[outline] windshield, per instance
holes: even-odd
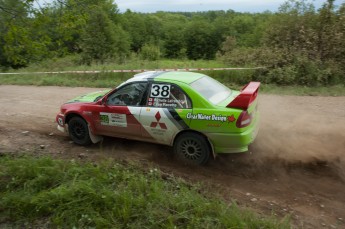
[[[212,103],[217,104],[229,97],[231,94],[231,90],[216,80],[212,78],[205,75],[205,76],[195,81],[190,84],[193,88]]]

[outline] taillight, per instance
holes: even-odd
[[[252,120],[252,116],[248,113],[249,112],[245,110],[245,111],[242,112],[237,120],[236,125],[238,128],[242,128],[247,126],[250,125],[250,124]]]

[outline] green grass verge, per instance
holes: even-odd
[[[2,157],[0,161],[0,227],[13,228],[17,227],[76,228],[289,228],[289,221],[285,219],[280,221],[271,217],[264,219],[247,210],[240,209],[235,203],[228,205],[221,200],[206,192],[199,186],[192,186],[173,176],[163,179],[159,170],[153,168],[146,171],[134,165],[122,165],[115,162],[93,163],[59,160],[48,158],[37,158],[26,156],[21,158]]]
[[[102,73],[98,74],[54,74],[44,75],[46,74],[38,75],[6,75],[0,76],[0,84],[15,85],[25,85],[48,86],[57,86],[80,87],[114,87],[120,84],[120,83],[133,76],[133,73]]]
[[[28,67],[17,70],[11,70],[8,72],[20,72],[55,71],[68,71],[77,70],[81,71],[88,70],[111,70],[118,69],[116,70],[139,69],[151,69],[174,68],[206,68],[227,67],[224,63],[214,60],[194,60],[172,59],[163,59],[155,61],[142,60],[138,58],[132,58],[128,60],[121,63],[112,62],[110,63],[87,65],[83,65],[79,64],[78,56],[69,56],[62,58],[50,59],[37,63],[32,64]]]
[[[15,85],[26,85],[49,86],[58,86],[81,87],[112,88],[118,85],[125,80],[133,76],[136,73],[101,73],[97,74],[69,74],[29,75],[0,75],[0,84]],[[294,95],[305,95],[336,96],[345,96],[345,89],[344,85],[310,87],[300,86],[279,86],[268,84],[262,84],[261,88],[261,92],[271,94]],[[254,70],[244,70],[240,71],[214,71],[200,72],[209,75],[230,87],[234,89],[239,89],[251,80],[249,77]]]
[[[260,91],[263,93],[269,94],[288,95],[311,96],[345,96],[345,85],[323,86],[312,87],[300,86],[280,86],[268,84],[262,84],[261,88],[260,86]]]
[[[203,68],[232,67],[226,65],[220,61],[214,60],[183,60],[177,59],[173,60],[169,59],[165,59],[154,61],[141,60],[137,57],[133,57],[129,60],[118,63],[113,62],[100,65],[80,65],[80,56],[69,56],[62,58],[49,59],[41,62],[30,65],[29,67],[17,70],[12,70],[9,72],[32,72],[81,70],[97,70],[104,71],[108,70],[135,69],[141,69],[188,68]],[[49,86],[92,87],[103,87],[105,88],[114,87],[125,80],[133,76],[136,73],[103,73],[94,74],[42,74],[36,75],[32,74],[24,75],[0,75],[0,84],[25,85]],[[263,84],[261,88],[261,92],[273,94],[298,95],[345,96],[345,89],[344,85],[310,87],[298,86],[278,86],[270,84]],[[262,70],[230,70],[225,71],[202,71],[201,73],[208,75],[235,89],[239,89],[250,81],[263,79],[264,76]]]

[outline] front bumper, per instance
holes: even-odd
[[[57,128],[61,132],[69,134],[68,131],[68,124],[65,123],[65,116],[63,114],[59,113],[56,117],[56,122],[58,123]],[[89,136],[92,142],[95,143],[102,141],[102,136],[94,135],[92,132],[90,128],[90,126],[88,123],[88,128]]]

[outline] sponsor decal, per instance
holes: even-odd
[[[217,121],[226,122],[227,120],[227,116],[219,115],[211,114],[213,115],[208,115],[200,113],[196,114],[189,113],[188,112],[186,117],[187,119],[198,120],[215,121]]]
[[[153,106],[154,100],[154,98],[149,98],[148,100],[148,104],[146,105],[150,106]]]
[[[231,123],[235,121],[236,121],[236,119],[233,114],[232,115],[227,117],[228,122],[232,122]]]
[[[173,138],[180,130],[189,128],[184,122],[178,114],[173,108],[160,108],[150,107],[150,112],[142,112],[140,116],[140,122],[145,130],[143,134],[147,137],[152,137],[157,142],[170,145],[172,142]]]
[[[149,106],[159,107],[170,108],[174,108],[178,107],[179,104],[185,104],[185,100],[172,99],[160,98],[149,98],[147,104]]]
[[[126,114],[112,113],[100,112],[100,115],[101,125],[115,126],[122,127],[127,127],[127,121]]]
[[[222,124],[214,123],[209,123],[208,122],[207,127],[220,127],[221,125]]]
[[[156,122],[155,121],[151,122],[151,123],[150,127],[153,128],[157,128],[158,124],[159,125],[161,129],[165,129],[166,131],[167,127],[165,123],[163,123],[159,122],[161,118],[160,112],[158,110],[155,116]]]
[[[196,120],[217,121],[220,122],[233,122],[237,119],[233,116],[235,115],[227,116],[221,115],[217,115],[213,114],[209,115],[201,113],[196,114],[188,113],[187,113],[186,117],[187,119]]]
[[[108,114],[100,113],[100,120],[102,125],[109,125],[109,118]]]

